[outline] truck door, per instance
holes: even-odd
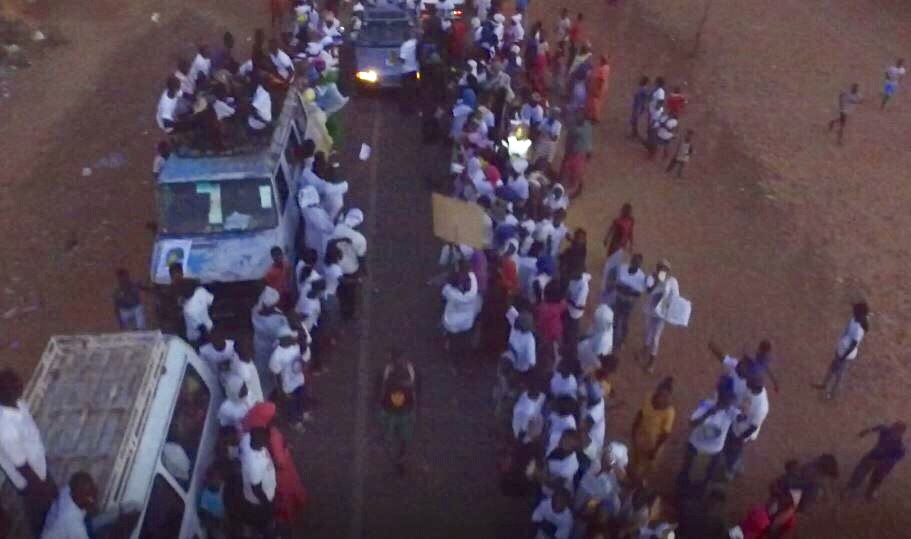
[[[274,178],[274,182],[279,201],[279,214],[280,240],[286,255],[293,264],[296,260],[295,240],[299,223],[299,212],[296,201],[296,197],[291,197],[292,187],[291,175],[288,171],[289,168],[284,157],[281,157]]]
[[[156,466],[156,471],[138,537],[142,539],[190,539],[203,536],[196,508],[196,502],[203,487],[205,475],[213,460],[218,430],[217,411],[223,398],[217,377],[190,351],[185,356],[185,371],[175,402],[163,450]]]

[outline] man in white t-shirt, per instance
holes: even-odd
[[[160,129],[167,133],[173,132],[176,126],[178,103],[182,96],[180,88],[180,83],[176,77],[170,76],[166,82],[166,88],[162,93],[158,103],[156,114],[156,122]]]
[[[280,47],[277,39],[271,38],[268,43],[269,51],[269,57],[274,67],[277,74],[284,80],[289,81],[293,78],[295,71],[293,63],[289,55],[283,51]]]
[[[261,531],[267,537],[271,537],[271,531],[274,526],[272,514],[272,505],[275,495],[277,478],[275,467],[268,448],[269,436],[268,429],[261,427],[256,427],[242,437],[240,444],[240,456],[243,487],[243,496],[248,509],[244,513],[246,523]]]
[[[904,60],[901,58],[897,59],[895,64],[887,68],[885,72],[885,79],[881,109],[884,109],[889,100],[897,91],[900,81],[906,75],[906,69],[904,66]]]
[[[860,302],[853,305],[853,315],[839,340],[837,344],[835,357],[832,362],[824,380],[821,384],[814,384],[815,388],[825,390],[826,399],[832,399],[836,395],[848,366],[857,359],[859,346],[868,330],[869,322],[869,308],[865,302]]]
[[[532,519],[536,532],[535,539],[569,539],[573,529],[573,517],[570,507],[571,495],[563,489],[558,489],[549,497],[544,498],[537,506],[532,515]]]
[[[39,530],[44,517],[56,494],[56,488],[47,473],[47,465],[45,451],[40,432],[26,404],[22,399],[23,384],[18,375],[10,369],[0,370],[0,468],[19,493],[23,497],[30,522],[35,530]]]
[[[248,125],[254,131],[259,131],[265,129],[272,121],[272,103],[270,94],[261,84],[257,84],[256,90],[251,103],[250,114],[248,117]]]
[[[419,70],[419,66],[417,53],[418,41],[413,35],[400,46],[398,58],[401,63],[401,79],[402,83],[401,102],[401,111],[409,113],[414,109],[417,96],[417,79]]]
[[[676,278],[670,275],[670,262],[666,259],[661,259],[656,266],[655,272],[646,279],[647,300],[645,306],[646,321],[645,340],[641,355],[647,355],[647,361],[644,367],[648,373],[653,372],[667,313],[670,302],[679,294],[679,286]]]
[[[290,328],[283,328],[279,334],[278,344],[272,354],[269,364],[270,371],[278,377],[278,384],[281,389],[286,405],[286,414],[295,428],[301,429],[305,418],[304,411],[304,390],[305,384],[304,363],[309,361],[310,357],[309,347],[302,351],[298,338],[299,334]],[[301,325],[301,330],[307,332],[306,328]]]
[[[603,291],[602,300],[612,308],[614,316],[613,329],[613,350],[618,351],[622,348],[629,331],[629,318],[638,300],[647,289],[647,276],[641,268],[643,257],[640,253],[635,253],[629,263],[623,263],[617,266],[607,267],[603,280]]]
[[[195,56],[190,68],[188,76],[195,86],[201,80],[205,81],[211,77],[211,70],[212,62],[207,45],[200,45],[196,56]]]
[[[739,414],[734,393],[723,384],[718,389],[717,399],[702,401],[692,415],[690,422],[692,429],[689,437],[683,466],[678,477],[678,485],[685,492],[692,488],[697,492],[701,491],[711,479],[722,454],[729,430]],[[706,461],[704,468],[704,477],[694,479],[690,473],[694,460],[698,457]]]
[[[724,451],[727,479],[732,479],[742,471],[742,452],[746,443],[754,441],[758,438],[760,429],[768,415],[770,409],[768,393],[762,382],[762,376],[757,373],[752,373],[747,377],[746,387],[747,391],[738,402],[740,412],[732,425],[725,443]]]

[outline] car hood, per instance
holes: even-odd
[[[361,71],[371,69],[376,71],[380,74],[401,74],[401,69],[400,64],[396,63],[391,65],[386,61],[392,56],[397,56],[399,47],[379,47],[359,46],[355,48],[355,55],[357,70]]]
[[[261,279],[272,263],[270,251],[273,246],[280,245],[277,229],[257,232],[203,235],[159,236],[156,240],[152,256],[150,272],[152,281],[157,284],[168,284],[170,280],[167,270],[167,262],[163,259],[176,249],[189,249],[189,257],[184,266],[185,276],[197,279],[204,283],[223,282],[237,282]]]

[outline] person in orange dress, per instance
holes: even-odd
[[[598,67],[590,71],[587,83],[587,97],[585,105],[585,111],[586,115],[592,122],[600,122],[603,106],[607,93],[610,74],[610,67],[607,55],[600,55],[600,62]]]

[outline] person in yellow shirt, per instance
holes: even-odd
[[[637,480],[644,481],[653,470],[663,447],[670,436],[675,420],[675,410],[671,403],[671,398],[673,390],[673,377],[667,377],[660,382],[655,391],[646,398],[633,424],[632,433],[631,476]]]

